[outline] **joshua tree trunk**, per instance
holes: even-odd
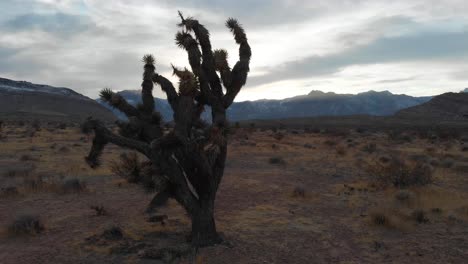
[[[122,96],[107,89],[101,90],[101,99],[126,114],[129,122],[118,122],[120,136],[116,135],[105,127],[100,121],[89,118],[83,127],[85,131],[94,131],[95,136],[91,150],[85,161],[93,168],[99,165],[99,158],[106,144],[110,143],[137,151],[146,156],[150,162],[149,166],[145,166],[144,176],[137,178],[142,184],[151,186],[157,193],[150,204],[149,211],[164,204],[169,198],[173,198],[187,211],[192,221],[191,243],[195,246],[208,246],[221,241],[216,229],[214,211],[216,194],[224,173],[227,150],[227,126],[226,111],[247,81],[251,52],[244,29],[232,18],[227,20],[226,25],[231,31],[239,48],[239,60],[231,70],[227,61],[227,52],[223,50],[212,50],[208,30],[196,20],[192,18],[185,18],[179,12],[182,22],[178,25],[184,29],[176,34],[176,44],[187,51],[191,70],[173,67],[174,73],[179,79],[178,92],[169,80],[157,73],[154,65],[155,61],[152,55],[147,55],[143,58],[144,66],[142,89],[142,104],[135,106],[129,104]],[[169,103],[174,113],[174,129],[165,133],[161,127],[160,114],[154,111],[154,99],[152,93],[154,83],[159,85],[166,94]],[[200,117],[205,105],[211,106],[212,125],[207,125]]]
[[[202,203],[200,207],[191,218],[192,222],[192,226],[191,241],[193,245],[203,246],[215,244],[221,241],[221,240],[217,232],[214,217],[214,210],[213,201],[206,201],[208,202]]]

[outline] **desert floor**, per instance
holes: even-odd
[[[27,127],[5,126],[0,141],[0,262],[5,264],[14,263],[162,263],[172,258],[176,263],[465,263],[468,256],[468,153],[462,139],[430,140],[408,135],[399,139],[390,139],[386,133],[306,133],[302,131],[286,131],[274,132],[270,130],[240,129],[231,137],[225,174],[216,203],[217,228],[226,241],[222,244],[179,255],[147,253],[164,247],[176,247],[186,244],[185,237],[190,230],[190,222],[182,209],[173,201],[157,212],[168,216],[167,224],[149,222],[145,210],[152,196],[137,185],[131,184],[111,173],[109,163],[117,158],[123,150],[111,145],[106,148],[102,166],[94,171],[82,160],[90,148],[92,139],[79,133],[77,128],[55,129],[42,128],[33,135]],[[411,186],[403,190],[392,185],[384,186],[369,169],[393,156],[397,156],[406,161],[430,164],[433,174],[433,183],[422,186]],[[37,216],[44,225],[44,231],[34,235],[12,233],[11,226],[15,219],[25,214]],[[112,227],[120,227],[123,237],[106,236],[104,231]],[[102,206],[107,213],[99,217],[90,206]],[[64,184],[71,179],[78,179],[82,189]]]

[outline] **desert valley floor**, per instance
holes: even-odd
[[[32,134],[27,126],[14,126],[10,124],[3,127],[0,143],[0,262],[5,264],[14,263],[162,263],[166,262],[183,263],[464,263],[468,256],[468,151],[466,138],[427,139],[411,134],[393,138],[386,133],[368,132],[320,133],[286,130],[277,131],[248,128],[239,129],[231,136],[225,174],[216,202],[216,218],[218,231],[222,233],[225,242],[216,246],[194,250],[176,250],[186,245],[185,238],[190,230],[190,222],[182,209],[173,201],[156,213],[169,216],[165,224],[150,222],[145,210],[152,197],[139,186],[127,182],[110,171],[110,161],[117,159],[123,150],[111,145],[106,148],[102,166],[95,170],[89,168],[83,159],[90,147],[92,138],[79,133],[79,128],[43,128]],[[410,186],[404,189],[382,184],[373,173],[380,163],[388,163],[394,156],[410,163],[426,164],[431,171],[433,180],[430,184]],[[11,224],[22,215],[36,215],[44,227],[42,232],[32,235],[11,234]],[[114,236],[113,229],[122,230]]]

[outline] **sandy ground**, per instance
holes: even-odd
[[[216,225],[227,242],[217,246],[195,250],[174,260],[175,263],[464,263],[468,256],[468,152],[462,152],[461,140],[431,141],[415,138],[410,142],[400,142],[389,140],[386,134],[353,133],[337,136],[322,133],[282,132],[284,136],[279,141],[272,131],[253,131],[239,130],[231,139],[225,175],[216,202]],[[190,223],[182,209],[173,202],[158,212],[169,216],[166,225],[148,222],[144,211],[152,196],[139,186],[127,183],[109,171],[109,161],[116,159],[122,150],[110,145],[106,150],[101,168],[92,171],[82,160],[91,146],[90,139],[78,133],[77,129],[42,129],[31,138],[24,127],[5,127],[0,145],[0,187],[2,191],[0,199],[0,263],[163,263],[161,259],[149,259],[141,256],[152,248],[184,245],[186,236],[190,229]],[[366,168],[390,152],[414,159],[438,160],[433,165],[434,184],[403,190],[410,195],[404,202],[394,198],[401,190],[391,186],[385,188],[377,184]],[[24,214],[38,215],[45,228],[43,232],[33,235],[14,235],[7,229],[17,217]],[[85,190],[80,192],[62,191],[61,184],[71,178],[87,183]],[[108,239],[100,234],[111,227],[120,227],[124,237],[117,239]],[[34,179],[42,175],[42,185],[35,188],[28,187],[27,180]],[[91,206],[103,206],[108,213],[103,216],[97,216]],[[424,221],[415,221],[414,211],[423,211]],[[370,153],[363,148],[370,143],[376,143],[376,150]],[[382,225],[375,222],[375,215],[383,215],[386,220]],[[294,195],[294,189],[305,191],[305,197]],[[16,187],[18,194],[7,193],[7,187]],[[271,164],[270,158],[281,158],[279,164]]]

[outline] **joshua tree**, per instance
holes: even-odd
[[[180,12],[181,23],[177,25],[183,29],[176,34],[176,44],[187,51],[191,72],[188,68],[181,69],[173,66],[173,72],[179,79],[179,86],[177,91],[169,80],[156,72],[154,56],[148,55],[143,56],[144,68],[142,90],[142,103],[135,107],[129,104],[122,96],[107,89],[102,90],[100,95],[101,99],[126,114],[129,122],[118,122],[119,135],[115,134],[96,119],[89,118],[83,127],[94,131],[95,135],[90,153],[85,159],[92,168],[99,165],[99,158],[105,145],[110,143],[139,152],[148,158],[142,169],[141,181],[152,186],[157,193],[150,204],[150,209],[164,204],[169,198],[173,198],[186,210],[192,221],[191,242],[194,246],[206,246],[220,242],[220,238],[216,230],[214,215],[214,205],[217,191],[223,176],[227,151],[227,128],[226,109],[230,107],[240,90],[246,83],[251,55],[251,50],[244,30],[235,19],[229,18],[225,24],[233,34],[236,42],[239,46],[239,60],[231,70],[227,60],[227,51],[222,49],[212,51],[209,31],[194,18],[184,18]],[[154,111],[153,84],[158,84],[165,93],[173,112],[174,128],[166,133],[162,128],[160,113]],[[212,122],[210,126],[199,118],[205,106],[210,106]]]

